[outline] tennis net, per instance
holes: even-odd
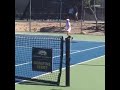
[[[61,72],[63,63],[63,37],[61,36],[54,36],[36,35],[27,35],[15,34],[15,79],[28,80],[33,80],[45,83],[49,83],[57,85],[59,85],[61,76]],[[46,69],[46,72],[45,70],[45,66],[44,67],[43,65],[42,71],[34,69],[33,65],[35,62],[33,64],[33,59],[35,59],[37,58],[36,64],[39,64],[39,66],[37,66],[35,67],[40,67],[43,63],[44,60],[42,60],[42,64],[39,61],[39,59],[45,59],[43,56],[41,57],[42,58],[34,57],[33,52],[35,52],[35,50],[48,50],[48,54],[52,56],[51,59],[50,59],[45,60],[48,62],[44,62],[44,65],[46,65],[49,64],[49,67],[46,67],[51,69]],[[45,52],[42,52],[42,53],[44,56]],[[51,60],[51,62],[49,61]],[[50,66],[51,63],[51,67]]]

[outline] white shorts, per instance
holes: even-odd
[[[71,28],[70,28],[66,31],[70,33],[71,32]]]

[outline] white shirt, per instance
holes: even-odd
[[[66,22],[66,29],[69,33],[71,30],[71,24],[69,19],[67,19]]]

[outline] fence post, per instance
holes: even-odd
[[[30,2],[29,7],[29,32],[31,32],[31,7],[32,9],[31,4],[31,0],[28,2]]]

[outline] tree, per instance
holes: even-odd
[[[98,19],[96,15],[96,12],[95,5],[98,5],[96,4],[100,5],[101,0],[84,0],[84,7],[86,7],[90,9],[94,16],[96,23],[96,31],[98,31]]]

